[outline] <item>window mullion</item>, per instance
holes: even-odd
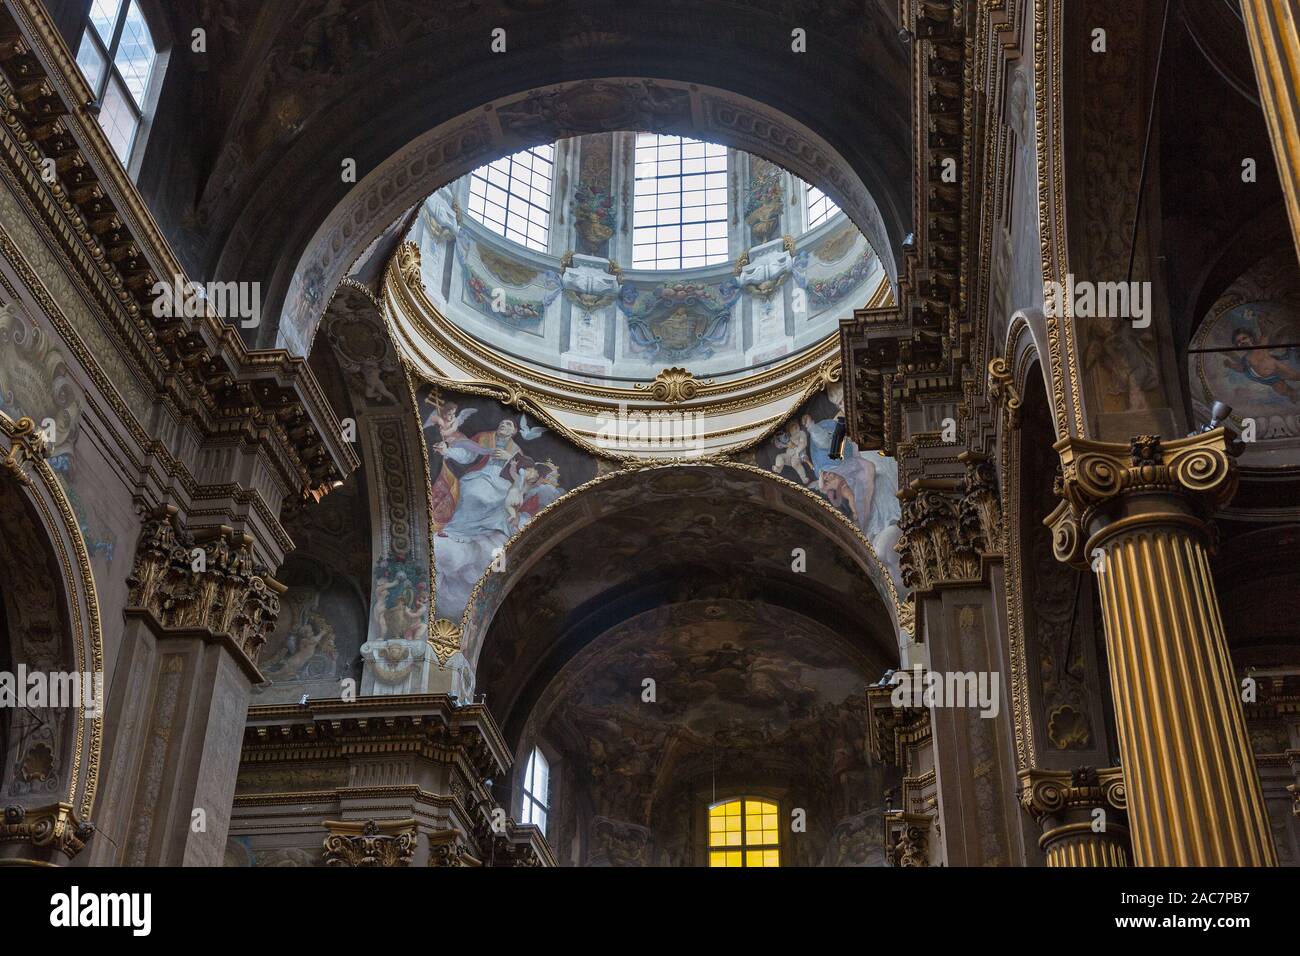
[[[136,0],[124,0],[119,10],[112,37],[109,47],[109,64],[115,63],[115,58],[129,13],[131,5]],[[92,23],[91,30],[95,29]]]

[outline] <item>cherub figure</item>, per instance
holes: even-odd
[[[809,484],[808,470],[812,469],[813,465],[808,455],[809,435],[794,420],[787,422],[784,431],[775,436],[777,446],[782,450],[777,454],[772,466],[773,473],[780,473],[784,468],[788,467],[796,472],[802,484]]]
[[[446,442],[466,438],[460,429],[466,420],[478,410],[471,407],[460,412],[456,402],[445,402],[430,394],[425,401],[435,409],[426,417],[423,426],[425,430],[437,427],[441,441]]]
[[[1244,350],[1239,357],[1224,358],[1225,367],[1243,374],[1253,381],[1270,389],[1279,395],[1294,401],[1300,398],[1300,393],[1289,383],[1300,381],[1300,368],[1293,364],[1296,349],[1292,347],[1270,349],[1272,335],[1264,331],[1263,321],[1252,311],[1246,311],[1246,318],[1256,318],[1261,332],[1256,333],[1248,326],[1239,326],[1233,330],[1232,340],[1235,345]]]

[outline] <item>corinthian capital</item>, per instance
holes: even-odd
[[[345,867],[400,867],[409,865],[417,844],[416,823],[414,819],[378,821],[371,819],[364,821],[323,821],[329,833],[324,842],[324,861],[326,866]]]
[[[1054,549],[1059,559],[1080,565],[1091,550],[1088,542],[1108,528],[1133,527],[1147,523],[1179,522],[1210,531],[1205,516],[1230,500],[1238,487],[1233,436],[1221,427],[1184,438],[1166,441],[1157,436],[1136,436],[1126,445],[1066,437],[1054,444],[1061,458],[1062,470],[1056,491],[1063,501],[1045,522],[1053,531]]]
[[[229,637],[253,666],[260,648],[274,628],[279,609],[279,595],[286,589],[252,556],[252,538],[225,526],[202,529],[195,534],[181,525],[175,506],[165,505],[155,510],[144,522],[128,584],[130,607],[149,613],[162,628],[177,629],[198,628]]]

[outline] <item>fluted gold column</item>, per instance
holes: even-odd
[[[1209,566],[1207,548],[1214,534],[1207,512],[1231,499],[1237,476],[1223,428],[1166,443],[1151,435],[1133,439],[1128,447],[1067,437],[1055,444],[1062,460],[1062,503],[1048,520],[1059,559],[1092,566],[1098,577],[1135,860],[1138,865],[1276,865],[1276,858]]]
[[[1125,786],[1120,768],[1095,769],[1086,767],[1073,770],[1026,769],[1019,774],[1022,783],[1021,804],[1044,830],[1039,845],[1045,851],[1048,867],[1122,867],[1130,865]]]
[[[1284,191],[1295,244],[1300,253],[1300,0],[1244,0],[1241,6],[1261,98],[1270,133],[1280,180]]]

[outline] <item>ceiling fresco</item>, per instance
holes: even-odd
[[[487,576],[467,619],[477,611],[490,623],[480,645],[472,630],[465,637],[465,655],[477,669],[478,689],[491,695],[494,712],[507,731],[521,719],[523,701],[537,690],[529,682],[555,670],[579,649],[619,621],[659,605],[715,597],[794,608],[854,641],[878,672],[897,659],[897,643],[888,610],[864,565],[860,543],[851,551],[833,536],[843,526],[814,500],[754,470],[695,467],[647,471],[600,482],[560,507],[548,533],[521,537],[519,552],[507,552],[506,572]]]
[[[789,806],[804,807],[812,822],[807,832],[783,837],[787,854],[800,862],[864,865],[883,862],[878,851],[857,852],[853,835],[878,825],[884,773],[866,755],[866,685],[873,677],[870,659],[833,630],[793,611],[726,596],[658,607],[616,625],[583,649],[551,680],[530,717],[524,738],[541,740],[556,753],[566,795],[555,830],[581,846],[560,845],[558,852],[617,865],[678,864],[690,862],[699,850],[690,804],[735,792],[781,793]],[[654,681],[652,699],[647,700],[646,680]]]

